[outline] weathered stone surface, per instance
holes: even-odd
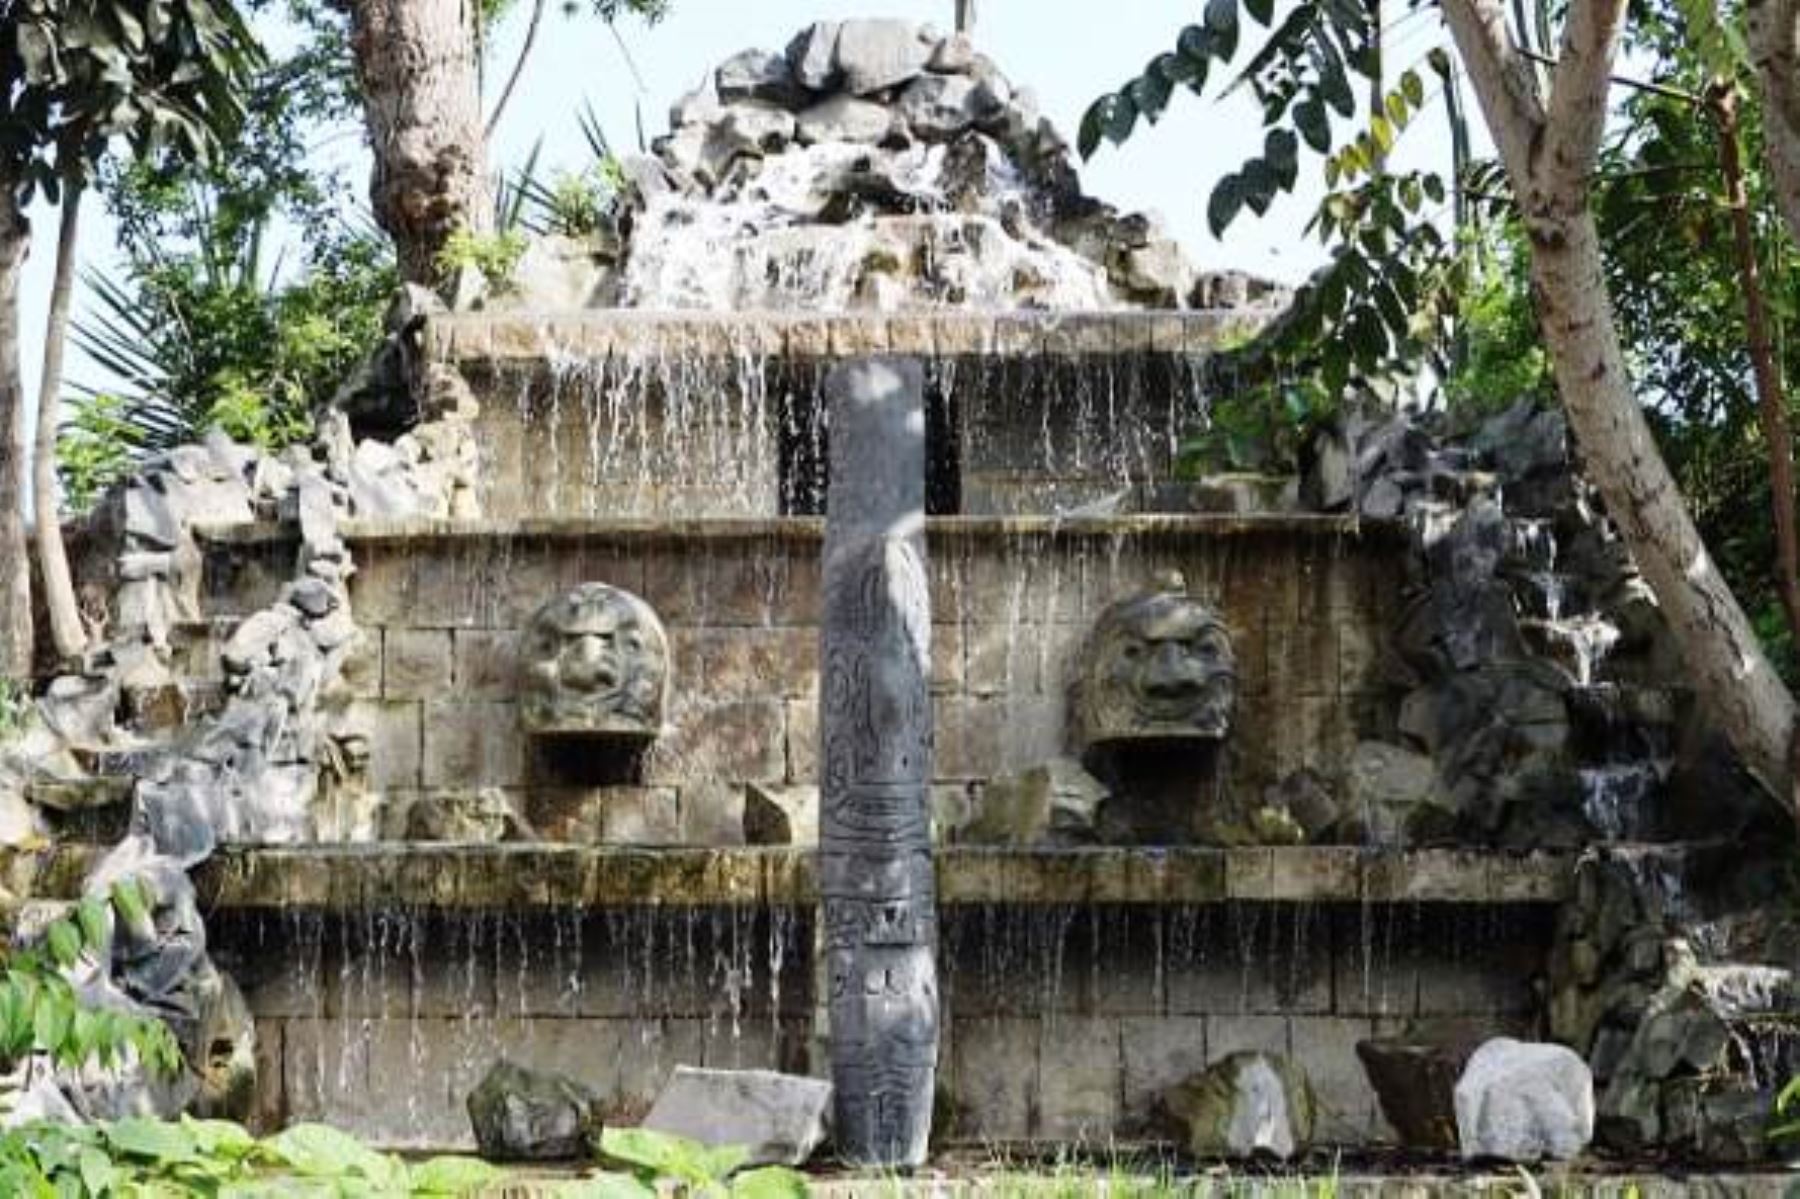
[[[923,37],[918,26],[904,20],[875,18],[846,20],[841,24],[836,37],[834,59],[845,90],[855,95],[865,95],[909,81],[922,71],[935,49],[934,43]]]
[[[802,1165],[824,1139],[833,1086],[825,1080],[761,1070],[720,1070],[678,1065],[642,1122],[644,1128],[685,1137],[712,1146],[732,1145],[747,1148],[749,1163]]]
[[[562,1160],[588,1156],[600,1129],[596,1091],[566,1076],[528,1070],[505,1059],[496,1062],[466,1099],[468,1112],[481,1155],[494,1160]]]
[[[930,832],[931,734],[930,601],[924,557],[924,421],[922,368],[912,359],[860,359],[835,366],[824,381],[833,431],[823,578],[820,867],[837,1143],[843,1157],[860,1163],[901,1166],[922,1163],[928,1147],[937,1049],[936,918]]]
[[[749,844],[817,845],[819,830],[819,791],[816,785],[805,784],[786,786],[763,783],[751,783],[745,788],[743,815],[743,840]]]
[[[814,91],[824,91],[835,85],[839,78],[836,54],[841,22],[825,20],[815,22],[795,36],[786,49],[786,60],[794,78],[805,87]]]
[[[1409,845],[1449,839],[1455,830],[1455,814],[1446,800],[1434,760],[1430,756],[1389,743],[1366,741],[1358,744],[1345,769],[1342,785],[1344,795],[1342,817],[1359,839],[1377,845]]]
[[[1180,1121],[1186,1133],[1186,1148],[1196,1156],[1241,1158],[1266,1155],[1285,1160],[1306,1149],[1313,1135],[1317,1104],[1302,1067],[1284,1055],[1258,1052],[1233,1053],[1165,1092],[1164,1102],[1171,1115]]]
[[[901,93],[895,108],[914,134],[926,140],[950,140],[973,125],[996,116],[1004,105],[986,86],[966,76],[927,74],[914,79]]]
[[[1379,1100],[1382,1113],[1407,1148],[1449,1153],[1458,1147],[1455,1088],[1474,1047],[1474,1042],[1419,1041],[1399,1038],[1358,1041],[1355,1049]]]
[[[1516,1162],[1535,1162],[1547,1157],[1565,1159],[1577,1156],[1593,1137],[1595,1117],[1593,1082],[1588,1066],[1574,1051],[1560,1045],[1496,1038],[1481,1045],[1470,1058],[1454,1090],[1459,1146],[1464,1159],[1496,1158]]]
[[[802,145],[833,141],[874,144],[886,138],[894,126],[893,112],[885,105],[843,94],[836,94],[801,111],[797,116],[796,135]]]
[[[784,57],[759,50],[745,50],[726,60],[715,72],[715,85],[718,98],[727,105],[738,101],[751,100],[791,106],[804,101],[805,93],[796,82]]]
[[[961,830],[958,840],[976,844],[1049,845],[1091,844],[1096,840],[1098,809],[1107,796],[1107,787],[1071,758],[1057,758],[1013,775],[991,779],[983,790],[974,818]]]

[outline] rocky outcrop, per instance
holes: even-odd
[[[721,63],[703,87],[672,106],[669,132],[653,142],[653,154],[625,160],[620,199],[594,237],[520,264],[507,290],[470,289],[457,305],[540,311],[553,303],[671,308],[903,309],[954,306],[1101,309],[1137,304],[1165,307],[1283,307],[1289,293],[1243,276],[1215,277],[1197,270],[1155,218],[1117,211],[1081,193],[1067,146],[1027,89],[1017,88],[968,40],[900,19],[819,21],[797,34],[783,53],[748,49]]]

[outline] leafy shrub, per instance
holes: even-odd
[[[598,1147],[603,1158],[628,1167],[630,1175],[611,1176],[596,1194],[626,1199],[650,1199],[659,1193],[659,1184],[673,1184],[676,1194],[701,1199],[803,1199],[810,1192],[804,1175],[784,1167],[766,1167],[739,1172],[749,1153],[741,1146],[709,1147],[690,1139],[642,1128],[605,1128]]]
[[[496,293],[503,293],[514,289],[513,274],[527,247],[525,234],[517,229],[509,229],[493,234],[478,234],[466,229],[459,229],[452,233],[439,253],[436,264],[441,276],[449,280],[466,267],[474,268],[482,275],[490,289]]]

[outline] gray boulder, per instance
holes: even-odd
[[[1034,844],[1092,844],[1097,838],[1096,824],[1099,808],[1109,795],[1106,787],[1073,758],[1060,757],[1012,775],[993,778],[982,792],[978,810],[958,839],[972,843],[1025,845]]]
[[[1568,1159],[1577,1156],[1592,1139],[1595,1121],[1595,1103],[1592,1073],[1580,1056],[1566,1046],[1548,1043],[1523,1042],[1503,1037],[1484,1042],[1471,1056],[1455,1089],[1456,1123],[1461,1154],[1464,1159],[1490,1158],[1527,1163],[1547,1158]]]
[[[921,74],[935,49],[935,42],[923,36],[920,27],[905,20],[876,18],[847,20],[838,29],[834,58],[845,91],[861,96],[905,83]]]
[[[561,1074],[534,1072],[502,1058],[496,1062],[465,1100],[480,1154],[494,1160],[561,1160],[581,1157],[590,1152],[590,1143],[600,1130],[595,1091]]]
[[[1005,105],[987,87],[966,76],[925,74],[915,79],[901,92],[896,107],[915,135],[927,141],[949,140],[976,124],[997,115]]]
[[[740,52],[728,59],[717,68],[714,78],[717,97],[727,104],[747,100],[797,107],[806,102],[806,92],[795,80],[784,57],[766,51],[752,49]]]
[[[833,141],[868,144],[878,143],[886,138],[894,124],[893,113],[887,106],[852,96],[839,94],[830,97],[800,112],[797,121],[797,138],[803,145]]]
[[[1187,1149],[1197,1156],[1241,1158],[1264,1155],[1286,1160],[1305,1149],[1312,1139],[1318,1105],[1304,1069],[1284,1055],[1244,1051],[1230,1055],[1165,1092],[1163,1105],[1183,1125]]]
[[[646,1129],[681,1136],[712,1146],[735,1145],[749,1149],[749,1164],[783,1164],[797,1166],[805,1162],[825,1138],[833,1086],[826,1080],[762,1070],[724,1070],[677,1066],[641,1125]]]
[[[813,91],[826,91],[833,87],[838,79],[836,53],[841,25],[838,21],[816,21],[791,40],[786,50],[786,59],[793,78],[803,86]]]

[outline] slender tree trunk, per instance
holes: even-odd
[[[18,293],[21,273],[29,245],[30,228],[16,201],[17,189],[10,180],[0,179],[0,431],[6,439],[0,450],[0,678],[23,680],[30,676],[33,656],[33,633],[29,548],[24,517],[27,447],[27,427],[20,362]]]
[[[1769,462],[1778,591],[1793,639],[1800,645],[1800,540],[1796,531],[1793,449],[1783,377],[1775,354],[1741,157],[1741,138],[1735,85],[1724,85],[1708,103],[1720,137],[1720,162],[1731,221],[1740,285],[1744,294],[1747,346],[1757,390],[1759,417]]]
[[[1781,801],[1795,807],[1790,743],[1795,718],[1795,702],[1769,663],[1744,613],[1707,552],[1639,407],[1628,375],[1605,281],[1598,231],[1589,204],[1590,183],[1605,119],[1609,75],[1625,12],[1625,0],[1571,0],[1548,99],[1541,97],[1532,66],[1509,36],[1500,0],[1444,0],[1443,10],[1509,175],[1530,245],[1530,270],[1541,328],[1562,398],[1590,476],[1663,610],[1703,710],[1730,739],[1747,768]]]
[[[1800,242],[1800,0],[1746,0],[1747,43],[1761,85],[1764,147],[1772,190],[1791,235]]]
[[[79,658],[87,645],[61,531],[57,477],[57,450],[64,351],[73,284],[80,202],[83,189],[78,181],[64,180],[54,278],[48,316],[39,390],[33,468],[33,496],[40,573],[53,644],[60,660]]]
[[[352,49],[374,161],[370,195],[377,221],[393,239],[403,279],[431,286],[438,281],[437,256],[455,229],[489,232],[492,224],[492,200],[485,172],[485,144],[475,40],[477,17],[472,0],[355,0],[350,4]]]
[[[494,107],[488,116],[484,135],[491,139],[523,74],[535,44],[540,29],[546,6],[546,0],[534,0],[531,14],[519,52]]]

